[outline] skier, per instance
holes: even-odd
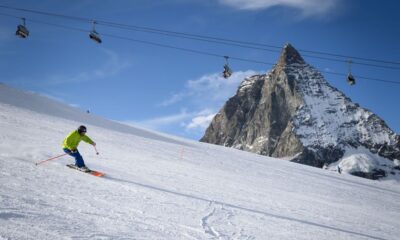
[[[82,125],[76,130],[75,130],[68,134],[68,136],[64,139],[62,147],[63,147],[64,152],[71,156],[75,158],[75,166],[81,170],[85,172],[91,171],[86,167],[86,166],[82,157],[77,149],[78,146],[81,140],[94,146],[96,146],[96,143],[90,139],[87,135],[85,135],[87,131],[86,127]]]

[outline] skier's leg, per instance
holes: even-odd
[[[75,165],[80,168],[85,166],[84,160],[83,159],[80,153],[78,152],[80,151],[75,151],[77,152],[73,153],[75,158]]]
[[[75,158],[75,165],[80,168],[81,167],[85,166],[85,164],[83,159],[79,152],[80,151],[72,152],[71,150],[67,149],[63,149],[65,153],[66,152],[69,155]]]

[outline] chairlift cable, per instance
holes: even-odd
[[[174,32],[141,27],[125,25],[120,25],[124,27],[119,27],[120,24],[116,25],[114,24],[110,25],[108,22],[100,21],[99,20],[99,24],[109,27],[116,27],[120,29],[142,32],[144,32],[161,35],[187,39],[206,42],[215,43],[219,44],[239,47],[243,48],[259,50],[280,53],[282,48],[277,46],[265,45],[263,47],[259,47],[248,45],[247,46],[248,42],[244,42],[219,38],[206,37],[198,35],[188,34],[183,35],[183,33]],[[356,62],[353,61],[353,64],[381,68],[396,70],[400,70],[400,67],[388,66],[373,64],[372,63]],[[341,62],[347,63],[347,60],[331,58],[306,54],[302,54],[303,57],[308,57],[313,58],[330,61]],[[307,52],[316,54],[320,53],[304,50],[298,49],[302,52]],[[274,48],[275,49],[269,49],[264,47]],[[344,55],[341,57],[350,57]],[[353,57],[357,59],[361,59],[357,57]],[[367,59],[363,59],[365,61]]]
[[[22,17],[19,17],[14,15],[3,13],[0,12],[0,15],[4,16],[11,17],[19,19],[22,19]]]
[[[208,52],[191,49],[173,46],[170,45],[157,43],[148,41],[135,39],[127,37],[119,36],[111,34],[103,33],[102,34],[103,36],[107,36],[111,38],[120,39],[129,41],[142,43],[145,44],[150,45],[167,48],[183,51],[188,52],[204,55],[216,57],[221,58],[223,58],[227,55],[224,55]],[[232,59],[238,61],[254,63],[273,66],[276,64],[274,63],[266,62],[257,60],[237,57],[231,56],[229,56],[229,59]],[[385,82],[386,83],[399,84],[400,86],[400,82],[394,81],[375,78],[361,76],[355,75],[356,78],[375,81]],[[324,71],[320,70],[318,71],[328,74],[344,76],[347,76],[347,74],[328,71]],[[79,31],[87,31],[85,30],[79,29],[81,30]],[[69,27],[63,26],[64,28],[68,28]],[[71,30],[75,30],[75,27],[74,29]]]
[[[227,57],[227,55],[223,55],[210,52],[203,51],[186,48],[178,47],[170,45],[153,42],[126,37],[114,35],[112,34],[102,33],[102,36],[106,36],[112,38],[130,41],[150,45],[166,48],[178,50],[192,53],[210,56],[221,58]],[[88,30],[74,27],[51,23],[35,20],[28,19],[30,22],[42,24],[66,29],[71,30],[82,32],[88,32]],[[276,64],[267,62],[251,59],[237,57],[233,56],[229,56],[229,58],[238,61],[254,63],[265,65],[269,65],[273,66]],[[362,76],[354,76],[360,79],[362,79],[382,82],[396,84],[400,84],[400,82],[394,81],[375,78],[366,77]],[[334,75],[347,76],[343,73],[339,73],[328,71],[319,71],[324,73]],[[0,14],[1,16],[5,14]],[[14,17],[16,16],[11,16]]]
[[[254,46],[259,46],[273,48],[277,49],[278,53],[281,47],[272,45],[257,43],[246,41],[233,40],[229,39],[195,34],[164,30],[155,28],[144,27],[125,24],[111,22],[109,21],[96,20],[98,24],[106,25],[112,27],[136,28],[135,32],[136,31],[142,30],[150,31],[157,34],[173,34],[173,36],[186,38],[191,37],[195,37],[189,39],[206,41],[215,40],[222,44],[226,44],[230,43],[241,44],[240,46],[243,47],[254,48]],[[377,59],[352,56],[311,50],[299,49],[299,51],[304,52],[321,55],[325,55],[334,57],[347,58],[355,59],[364,61],[384,63],[385,64],[400,65],[400,62]],[[9,6],[0,5],[0,8],[10,9],[15,10],[56,17],[60,17],[68,19],[80,21],[89,22],[93,21],[92,19],[86,18],[53,13],[22,8],[11,7]],[[400,69],[392,66],[386,66],[356,62],[352,62],[355,64],[370,66],[387,68],[392,69]],[[319,58],[322,59],[335,61],[335,59],[329,58],[324,58],[316,56],[306,55],[309,57]],[[265,48],[261,50],[273,51],[273,50]],[[336,61],[340,61],[344,62],[345,60],[336,59]]]

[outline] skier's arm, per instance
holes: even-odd
[[[95,146],[97,144],[95,142],[90,139],[87,135],[84,135],[82,138],[83,141],[90,144]]]

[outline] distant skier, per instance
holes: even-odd
[[[81,125],[77,130],[75,130],[68,134],[68,136],[64,139],[63,144],[63,148],[64,152],[71,156],[75,158],[75,164],[80,170],[85,171],[89,171],[89,170],[86,166],[82,157],[77,148],[81,140],[94,146],[96,146],[96,143],[89,138],[86,134],[87,130],[85,126]]]
[[[340,166],[337,166],[338,173],[341,174],[342,170]]]

